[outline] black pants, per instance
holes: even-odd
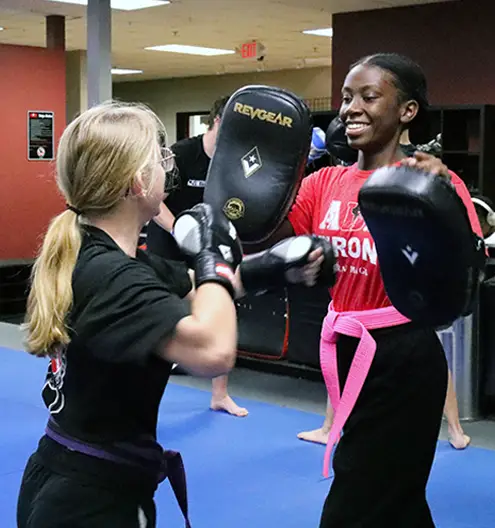
[[[42,465],[34,454],[29,461],[24,473],[18,502],[17,515],[18,528],[156,528],[156,513],[154,501],[152,496],[146,499],[136,497],[96,486],[91,486],[53,472]]]
[[[447,379],[447,364],[442,346],[433,329],[415,329],[412,325],[371,332],[377,343],[376,354],[363,389],[344,429],[344,433],[336,449],[333,460],[334,478],[322,512],[320,528],[430,528],[434,527],[425,492],[436,448],[446,393]],[[358,341],[354,338],[340,336],[337,347],[340,384],[342,390]]]

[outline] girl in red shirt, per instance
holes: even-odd
[[[323,509],[320,528],[383,528],[387,527],[416,528],[434,527],[425,492],[435,452],[447,387],[447,366],[444,352],[434,328],[426,328],[397,317],[389,326],[365,332],[376,344],[376,352],[366,379],[355,404],[346,422],[333,459],[334,479]],[[394,54],[376,54],[362,59],[351,67],[343,86],[340,116],[345,124],[349,145],[359,151],[357,163],[349,167],[326,167],[305,178],[287,221],[277,235],[312,233],[328,238],[333,244],[337,257],[338,279],[331,291],[333,313],[342,314],[372,310],[394,310],[386,294],[380,272],[375,244],[359,211],[358,192],[370,174],[381,166],[404,163],[450,179],[467,208],[474,232],[481,234],[480,226],[468,192],[462,180],[435,157],[419,152],[407,159],[400,146],[400,135],[408,128],[414,136],[414,128],[424,126],[427,116],[426,80],[420,67],[406,57]],[[338,382],[342,393],[359,342],[358,338],[338,334],[337,345]]]
[[[454,449],[463,450],[469,445],[471,440],[469,436],[465,434],[459,418],[459,413],[454,383],[451,372],[449,370],[447,393],[444,409],[444,414],[448,424],[448,439],[450,444]],[[334,414],[330,399],[328,397],[324,422],[320,428],[308,431],[299,432],[297,436],[302,440],[322,444],[327,444]],[[416,151],[420,151],[437,156],[441,154],[441,144],[435,139],[424,145],[413,145],[410,140],[409,135],[409,130],[405,129],[400,137],[401,148],[407,156],[413,156]],[[481,228],[486,241],[486,235],[483,222],[486,217],[486,209],[481,212],[476,203],[476,198],[472,198]],[[357,152],[348,147],[349,152],[353,153],[357,161]],[[495,228],[492,228],[485,222],[489,229],[495,230]]]

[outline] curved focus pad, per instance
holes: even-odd
[[[326,136],[326,148],[329,153],[336,158],[347,164],[351,164],[356,162],[358,157],[358,151],[349,146],[345,132],[345,126],[339,116],[336,116],[330,123],[327,129]]]
[[[361,188],[358,199],[360,211],[375,242],[382,275],[387,295],[397,310],[412,321],[435,327],[449,325],[459,317],[472,312],[482,278],[486,259],[483,240],[473,233],[465,206],[452,184],[444,178],[402,166],[380,168],[372,174]]]
[[[223,211],[234,224],[241,240],[245,245],[258,243],[266,240],[272,235],[287,215],[302,180],[311,143],[312,129],[310,111],[300,99],[291,93],[278,88],[263,86],[247,86],[235,92],[229,100],[223,113],[214,155],[209,166],[203,201],[212,205],[214,209]]]

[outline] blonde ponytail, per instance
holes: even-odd
[[[82,241],[81,231],[77,215],[71,211],[65,211],[52,220],[46,234],[40,251],[33,268],[31,280],[31,289],[28,297],[26,318],[24,326],[26,333],[26,350],[30,353],[39,357],[49,356],[57,346],[68,344],[70,340],[67,324],[67,317],[73,303],[72,277]]]

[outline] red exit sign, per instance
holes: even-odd
[[[259,58],[263,54],[264,48],[262,44],[257,41],[249,41],[241,45],[240,52],[242,59]]]

